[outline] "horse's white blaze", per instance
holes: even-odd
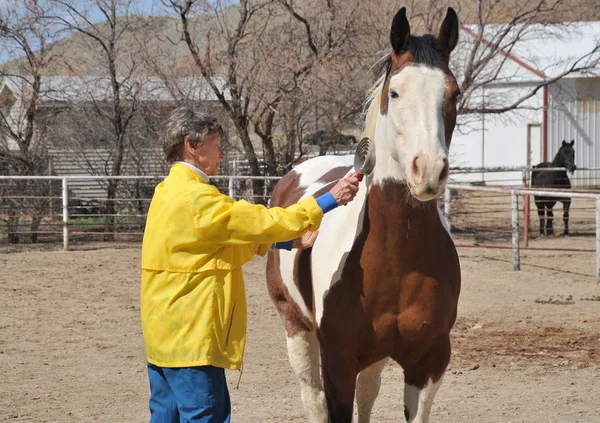
[[[426,386],[421,389],[411,385],[405,384],[404,393],[404,403],[409,415],[408,423],[428,423],[432,404],[438,389],[441,384],[443,376],[435,383],[431,379],[427,382]]]
[[[320,377],[319,360],[319,346],[318,341],[314,332],[301,332],[294,336],[286,338],[289,359],[293,370],[301,386],[301,396],[304,407],[308,414],[308,421],[311,423],[327,423],[328,419],[328,415],[325,395]]]
[[[381,382],[381,373],[390,358],[385,358],[363,370],[358,376],[356,390],[356,399],[358,415],[358,423],[369,423],[372,409],[375,401],[379,393]]]
[[[443,106],[446,80],[446,76],[441,70],[418,65],[409,65],[390,78],[389,91],[397,94],[397,98],[393,98],[387,93],[381,93],[382,96],[388,96],[388,109],[385,115],[378,114],[374,137],[376,146],[377,165],[374,174],[374,183],[380,183],[385,179],[391,178],[398,181],[408,181],[409,185],[416,185],[411,172],[414,158],[420,157],[424,166],[421,173],[427,178],[439,175],[439,165],[447,158],[448,150],[445,140],[445,129],[443,115]]]

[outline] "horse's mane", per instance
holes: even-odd
[[[362,137],[367,137],[374,140],[376,122],[381,99],[382,88],[391,67],[391,54],[388,53],[375,63],[371,70],[377,79],[372,88],[368,90],[365,102],[364,114],[365,120]]]

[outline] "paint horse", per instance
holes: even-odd
[[[369,422],[372,407],[379,391],[381,372],[390,357],[404,369],[404,413],[408,422],[423,423],[428,421],[432,403],[450,359],[451,351],[449,334],[456,318],[460,286],[460,268],[456,250],[435,201],[443,191],[448,175],[448,152],[456,119],[459,90],[454,76],[448,67],[449,57],[458,40],[458,20],[455,11],[449,8],[438,35],[411,36],[405,8],[401,8],[393,19],[390,36],[392,51],[382,66],[383,75],[371,94],[364,134],[374,141],[376,163],[373,172],[364,178],[354,201],[325,215],[316,241],[311,249],[269,252],[267,266],[268,290],[285,324],[289,360],[301,387],[301,397],[309,422],[352,422],[354,399],[357,403],[359,423]],[[286,206],[310,195],[319,195],[352,170],[353,157],[322,156],[302,163],[280,180],[273,193],[272,205]]]
[[[543,162],[534,167],[532,174],[531,186],[537,188],[548,188],[571,189],[571,184],[567,172],[573,173],[576,169],[575,161],[574,140],[569,143],[563,140],[560,148],[552,162]],[[535,196],[535,203],[537,207],[540,221],[540,235],[546,235],[550,236],[554,235],[553,222],[553,208],[557,201],[561,201],[563,205],[564,235],[567,236],[569,233],[568,224],[571,199],[567,198],[558,199],[553,197]],[[566,168],[567,171],[562,170],[550,171],[534,171],[538,168]]]

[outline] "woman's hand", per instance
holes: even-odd
[[[355,196],[358,191],[359,179],[353,174],[341,179],[340,179],[336,185],[329,191],[333,196],[339,206],[345,205],[354,199]]]
[[[300,237],[293,240],[292,248],[297,249],[306,249],[312,247],[318,235],[318,231],[309,231]]]

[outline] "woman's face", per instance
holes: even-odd
[[[194,165],[205,172],[209,177],[218,174],[220,161],[225,157],[225,154],[221,148],[221,141],[222,137],[219,132],[212,132],[207,135],[201,143],[195,148],[186,148],[186,150],[190,151],[192,160]]]

